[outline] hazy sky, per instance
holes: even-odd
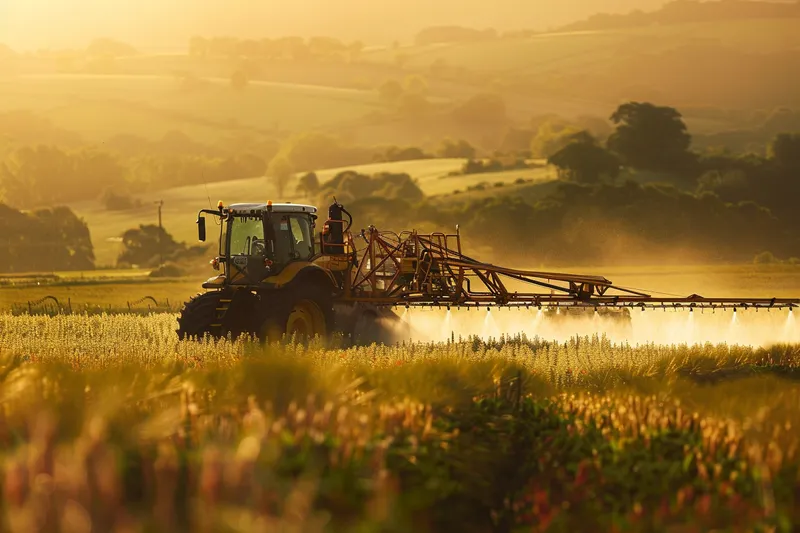
[[[182,46],[191,35],[236,35],[242,37],[274,37],[284,35],[327,35],[358,38],[368,42],[389,42],[395,39],[406,41],[422,27],[433,24],[458,24],[501,29],[544,28],[580,19],[597,12],[627,12],[633,9],[649,10],[660,6],[665,0],[303,0],[100,0],[0,0],[0,41],[20,49],[58,47],[83,47],[95,36],[111,36],[142,46]]]

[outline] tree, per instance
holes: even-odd
[[[535,157],[548,158],[566,146],[574,136],[582,131],[578,127],[559,120],[551,119],[544,122],[539,126],[536,134],[531,142],[531,154]]]
[[[776,136],[770,147],[769,153],[772,159],[780,166],[788,170],[800,171],[800,133],[781,133]]]
[[[50,209],[39,209],[33,212],[21,212],[0,203],[0,233],[3,237],[0,241],[0,254],[3,258],[0,271],[9,272],[19,272],[69,270],[81,270],[94,268],[94,254],[88,226],[67,207],[58,207]]]
[[[587,132],[583,131],[571,137],[569,143],[547,159],[549,163],[559,168],[559,172],[563,178],[580,183],[597,183],[604,176],[615,178],[619,175],[620,163],[616,156],[597,144],[596,140]]]
[[[608,148],[619,155],[625,165],[635,168],[651,170],[681,170],[691,158],[689,150],[691,139],[681,115],[675,108],[657,106],[650,103],[629,102],[620,106],[610,117],[616,128],[607,141]]]
[[[137,265],[149,267],[157,266],[162,256],[166,260],[175,255],[175,253],[185,249],[185,244],[177,242],[165,229],[153,224],[141,225],[137,228],[127,230],[122,236],[123,250],[119,256],[117,261],[119,265]]]
[[[284,193],[286,186],[292,177],[294,172],[294,168],[286,157],[278,155],[270,163],[267,171],[268,175],[272,177],[274,183],[279,197],[283,198]]]
[[[320,188],[320,184],[316,172],[309,172],[300,177],[297,187],[297,192],[300,194],[304,194],[308,197],[312,197],[317,194]]]
[[[444,139],[437,153],[438,156],[444,158],[465,158],[470,159],[475,158],[476,150],[468,141],[461,139],[455,142],[451,139]]]

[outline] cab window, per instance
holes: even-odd
[[[230,238],[230,252],[232,255],[261,256],[265,255],[265,248],[263,224],[261,218],[255,218],[235,217],[232,223]]]
[[[307,217],[295,216],[291,216],[290,221],[291,230],[294,240],[294,248],[298,258],[305,260],[310,259],[314,254],[314,242],[309,219]]]

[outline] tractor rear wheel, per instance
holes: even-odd
[[[312,283],[308,284],[300,284],[282,289],[274,294],[266,297],[270,311],[268,316],[262,328],[262,340],[275,341],[285,336],[288,338],[293,336],[299,340],[309,339],[316,336],[325,337],[332,332],[334,318],[331,292],[330,288],[321,283]]]
[[[217,310],[221,305],[221,301],[224,296],[220,290],[201,294],[191,298],[183,307],[179,316],[177,332],[179,339],[197,338],[201,339],[207,334],[213,337],[219,337],[222,329],[217,326]]]

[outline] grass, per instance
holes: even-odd
[[[29,531],[34,520],[60,524],[64,530],[135,528],[151,531],[250,531],[258,529],[302,531],[625,531],[792,530],[800,518],[797,504],[800,385],[796,382],[800,346],[782,345],[761,349],[720,345],[620,347],[598,337],[557,344],[523,338],[346,349],[319,341],[258,346],[245,342],[178,341],[172,333],[175,316],[15,317],[0,315],[4,408],[0,436],[4,442],[4,527],[10,531]]]
[[[0,312],[28,309],[28,302],[37,302],[49,296],[55,297],[61,306],[66,307],[71,306],[73,311],[108,309],[126,309],[129,302],[137,302],[148,296],[154,298],[160,306],[177,309],[194,294],[202,291],[201,284],[207,277],[212,277],[208,275],[183,279],[143,279],[135,277],[118,280],[100,280],[96,279],[74,280],[65,279],[55,283],[19,286],[7,286],[0,288]],[[48,301],[41,304],[40,309],[46,311],[55,309],[55,302]],[[150,301],[142,301],[133,307],[146,309]]]
[[[124,76],[56,75],[23,76],[0,79],[0,111],[26,109],[51,119],[58,126],[78,133],[92,141],[101,142],[117,134],[132,134],[151,139],[158,139],[171,130],[184,130],[198,141],[215,142],[225,133],[241,128],[254,128],[261,131],[277,128],[293,131],[305,131],[344,121],[351,121],[382,107],[376,94],[370,92],[344,91],[333,88],[254,83],[243,91],[235,91],[223,80],[212,82],[206,88],[188,93],[179,90],[179,82],[174,77],[139,75]]]
[[[508,39],[471,43],[462,43],[406,47],[402,51],[407,57],[407,66],[424,67],[438,60],[443,60],[448,64],[489,72],[510,72],[536,75],[560,72],[603,72],[610,64],[634,50],[638,53],[656,53],[693,43],[713,43],[753,53],[768,53],[799,47],[800,40],[795,30],[796,20],[768,19],[764,20],[723,21],[601,31],[553,33],[536,35],[528,38]],[[379,50],[365,54],[367,59],[382,62],[394,62],[395,52],[390,50]]]

